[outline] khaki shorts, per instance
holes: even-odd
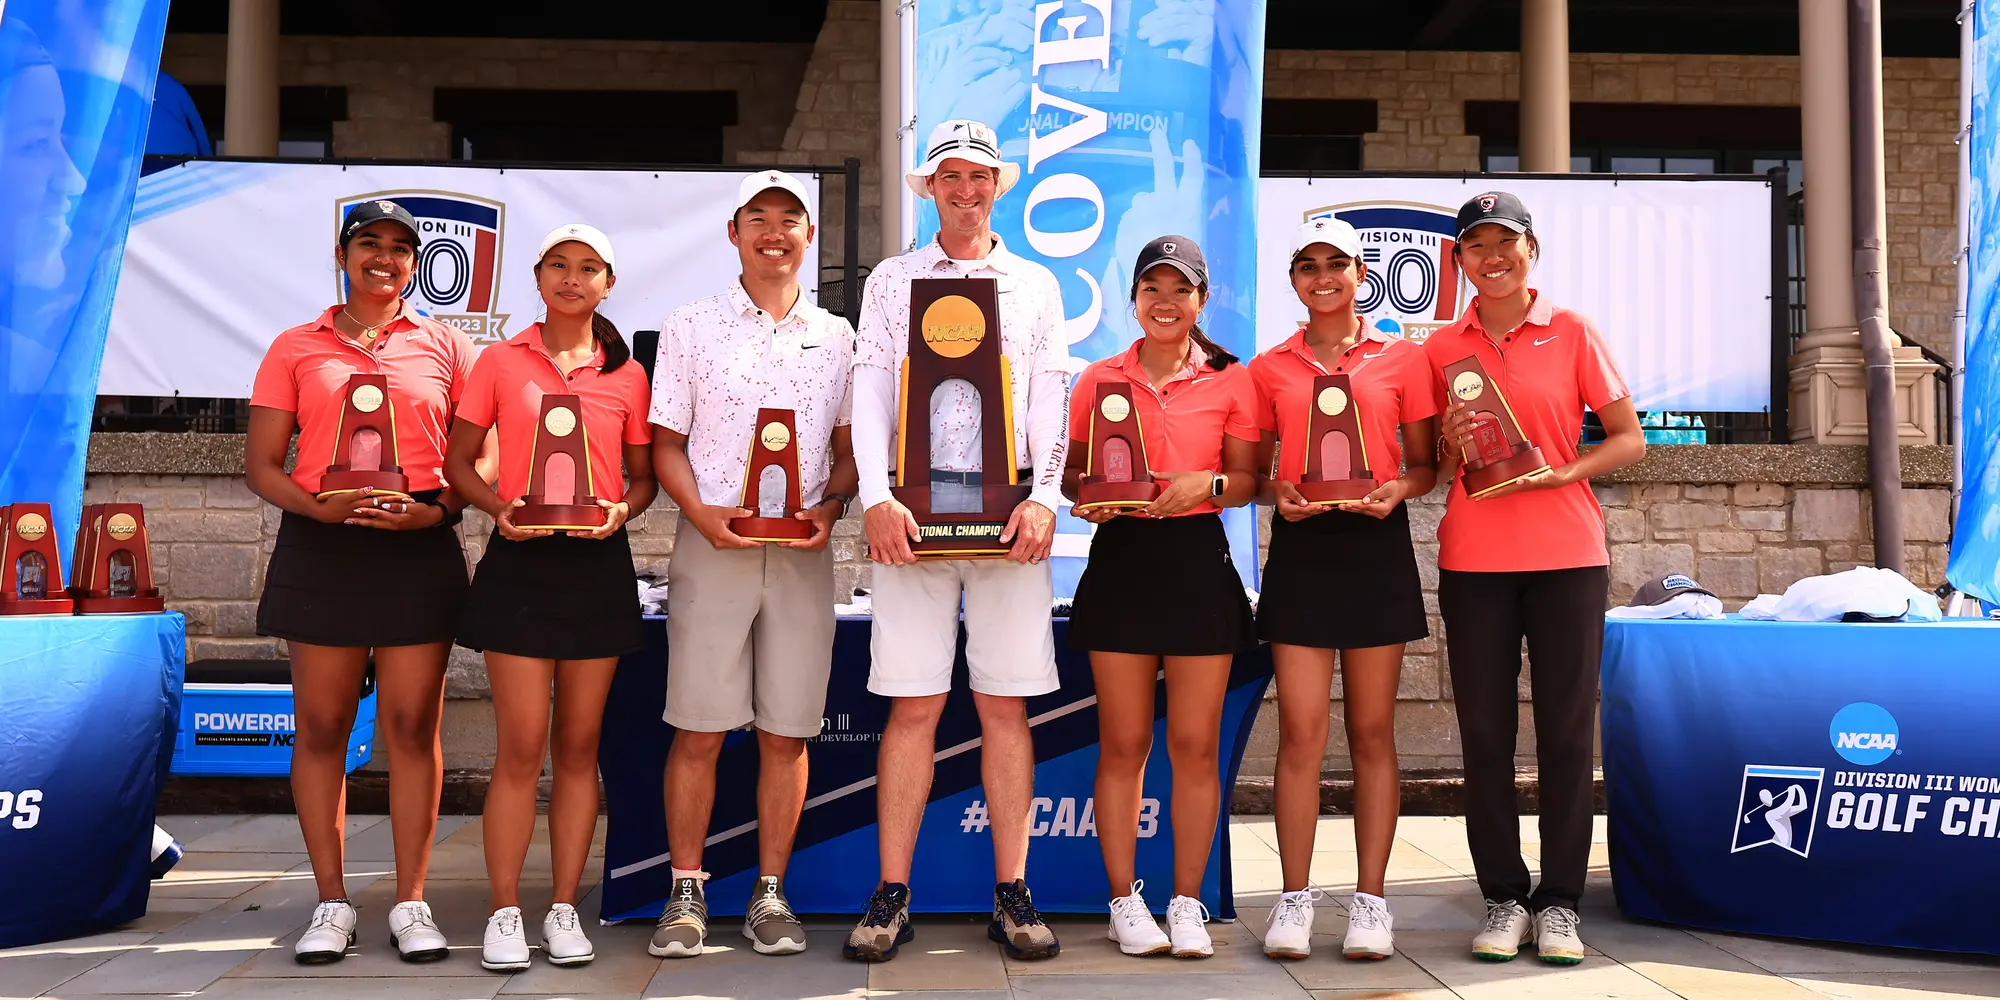
[[[991,696],[1025,697],[1051,693],[1059,687],[1052,632],[1052,577],[1048,564],[1018,564],[1005,559],[921,561],[910,566],[873,566],[870,692],[891,697],[918,697],[949,693],[962,604],[971,690]]]
[[[779,737],[810,738],[821,732],[835,628],[832,551],[805,552],[769,544],[747,549],[716,550],[695,527],[682,520],[669,567],[667,683],[663,720],[680,730],[720,733],[750,725]]]

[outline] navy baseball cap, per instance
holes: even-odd
[[[344,246],[357,232],[369,225],[381,221],[394,221],[409,229],[413,243],[420,243],[419,229],[413,215],[397,203],[387,200],[374,200],[361,203],[350,210],[340,228],[338,242]]]
[[[1458,239],[1462,241],[1466,232],[1479,225],[1493,223],[1504,226],[1516,232],[1525,234],[1533,231],[1531,216],[1519,198],[1508,192],[1488,192],[1474,197],[1465,202],[1457,213],[1456,224]]]
[[[1164,263],[1172,265],[1198,287],[1206,287],[1208,283],[1208,271],[1204,257],[1198,245],[1191,238],[1177,235],[1168,235],[1153,239],[1139,253],[1133,274],[1133,293],[1136,294],[1137,286],[1143,275],[1154,267]]]

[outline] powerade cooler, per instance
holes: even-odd
[[[182,709],[171,762],[172,775],[219,777],[288,776],[296,730],[289,662],[208,660],[188,664]],[[370,759],[377,705],[372,663],[364,679],[344,768],[350,774]]]

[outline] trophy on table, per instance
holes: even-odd
[[[590,531],[604,526],[606,515],[593,492],[587,443],[583,425],[581,398],[575,394],[545,394],[542,398],[532,454],[528,493],[521,498],[525,504],[513,510],[513,524],[522,529],[569,531]]]
[[[914,279],[912,283],[908,351],[901,370],[898,447],[894,497],[910,511],[919,528],[920,540],[911,546],[915,555],[927,558],[975,558],[1004,556],[1012,546],[999,540],[1015,508],[1030,493],[1030,485],[1020,483],[1015,460],[1011,371],[1001,348],[996,279],[987,278]],[[948,481],[977,486],[979,509],[970,513],[933,512],[932,441],[929,404],[938,384],[950,379],[963,379],[978,393],[981,473],[946,473]]]
[[[142,505],[135,503],[109,503],[85,505],[76,541],[69,592],[78,614],[147,613],[164,611],[164,599],[154,583],[150,565],[150,553]]]
[[[1137,408],[1133,405],[1131,383],[1123,381],[1098,382],[1092,406],[1085,473],[1079,483],[1075,511],[1110,509],[1123,512],[1150,506],[1162,490],[1150,475]]]
[[[70,614],[74,610],[73,601],[66,595],[52,523],[51,506],[43,503],[15,503],[0,508],[0,615]]]
[[[1443,376],[1451,398],[1471,409],[1473,442],[1463,453],[1462,478],[1468,498],[1476,499],[1523,478],[1550,469],[1538,448],[1525,438],[1498,385],[1492,381],[1475,355],[1445,366]]]
[[[742,538],[763,542],[804,541],[815,532],[815,524],[792,516],[802,509],[800,461],[794,410],[783,408],[760,408],[756,415],[755,432],[747,467],[740,506],[754,512],[751,516],[731,518],[730,530]],[[764,472],[773,468],[780,469],[784,480],[783,494],[769,507],[777,512],[768,516],[761,489]]]
[[[333,458],[321,480],[317,496],[322,499],[338,494],[355,492],[370,487],[377,496],[410,500],[408,479],[398,463],[394,413],[387,396],[388,385],[386,375],[359,373],[350,375],[342,394],[341,415],[336,435]]]
[[[1369,468],[1358,404],[1353,394],[1351,376],[1344,374],[1325,374],[1314,378],[1304,443],[1306,454],[1304,473],[1295,486],[1300,497],[1308,503],[1338,506],[1363,500],[1381,484]]]

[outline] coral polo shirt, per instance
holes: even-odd
[[[1120,354],[1090,364],[1077,377],[1071,389],[1070,438],[1087,450],[1091,444],[1091,418],[1096,406],[1097,385],[1111,380],[1130,384],[1130,395],[1139,420],[1148,471],[1156,477],[1169,472],[1210,470],[1220,472],[1224,435],[1254,442],[1260,439],[1256,419],[1256,391],[1247,368],[1238,362],[1216,371],[1207,365],[1207,354],[1190,341],[1187,362],[1161,387],[1155,389],[1137,354],[1143,337]],[[1220,508],[1208,500],[1176,516],[1219,512]]]
[[[505,342],[485,349],[475,364],[456,416],[481,427],[495,427],[500,459],[498,493],[508,503],[528,493],[535,440],[544,394],[578,394],[590,476],[589,484],[576,484],[599,499],[617,502],[626,494],[622,444],[648,445],[653,437],[647,420],[651,394],[643,367],[633,358],[610,373],[604,372],[605,355],[600,348],[589,362],[564,375],[542,342],[539,322]]]
[[[1259,430],[1277,433],[1277,478],[1297,484],[1306,469],[1308,424],[1312,405],[1312,385],[1317,376],[1343,373],[1350,377],[1370,473],[1377,481],[1386,482],[1400,477],[1402,454],[1397,435],[1401,424],[1433,417],[1438,413],[1434,379],[1421,346],[1365,326],[1362,333],[1328,370],[1306,342],[1303,330],[1255,358],[1248,367],[1258,392]],[[1431,447],[1427,440],[1418,447]]]
[[[1534,302],[1522,325],[1495,341],[1479,324],[1476,298],[1456,322],[1438,330],[1423,344],[1440,400],[1448,399],[1443,382],[1443,367],[1475,354],[1502,392],[1527,441],[1539,448],[1550,467],[1559,468],[1577,459],[1585,407],[1595,411],[1631,395],[1602,338],[1587,317],[1553,305],[1533,290]],[[1455,478],[1439,533],[1441,569],[1476,572],[1535,571],[1609,565],[1602,513],[1587,481],[1475,501],[1468,499],[1460,478]]]
[[[291,478],[309,492],[317,492],[325,471],[334,461],[347,381],[352,374],[385,374],[397,448],[396,460],[414,492],[443,488],[442,462],[454,406],[460,399],[473,366],[474,348],[462,332],[415,312],[405,301],[398,316],[381,329],[372,346],[365,347],[339,333],[333,322],[343,306],[331,306],[316,320],[284,331],[272,342],[254,378],[250,404],[294,413],[299,432],[297,459]]]

